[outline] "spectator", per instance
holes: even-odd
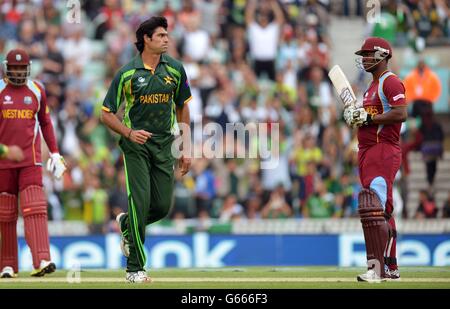
[[[303,209],[303,216],[307,218],[331,218],[334,214],[334,196],[332,193],[328,193],[325,185],[322,180],[317,180],[315,184],[315,190],[314,194],[310,196],[307,200],[304,208]]]
[[[179,168],[175,172],[174,202],[172,210],[172,218],[191,218],[196,216],[195,202],[193,196],[194,186],[195,184],[193,178],[189,174],[182,177]]]
[[[304,137],[302,147],[294,149],[293,158],[297,166],[297,172],[299,176],[304,176],[307,172],[307,165],[309,162],[313,162],[317,164],[320,163],[323,157],[323,153],[321,149],[317,146],[315,137],[309,134]]]
[[[195,195],[197,210],[197,214],[204,210],[209,212],[212,208],[212,202],[215,197],[216,193],[215,182],[215,177],[210,165],[206,159],[200,159],[193,164],[193,170],[196,176],[195,181]]]
[[[43,58],[43,72],[44,80],[48,82],[54,81],[62,83],[64,75],[64,59],[57,46],[56,37],[57,34],[52,33],[48,33],[45,38],[45,55]]]
[[[450,192],[449,190],[448,195],[446,201],[444,203],[442,210],[442,217],[445,218],[450,218]]]
[[[224,222],[228,222],[239,219],[243,217],[244,217],[244,210],[241,204],[238,203],[235,195],[233,194],[232,194],[227,196],[224,200],[219,216],[219,221]]]
[[[431,105],[437,101],[441,93],[441,85],[438,76],[428,67],[422,58],[418,63],[416,68],[407,75],[403,82],[406,89],[406,98],[409,104],[411,101],[413,105],[412,113],[412,117],[422,116],[422,112],[426,105]]]
[[[432,187],[434,182],[435,175],[437,170],[437,164],[438,160],[442,157],[443,153],[443,147],[444,135],[443,130],[441,126],[435,119],[431,106],[427,106],[423,112],[423,122],[420,131],[423,138],[420,148],[426,166],[427,180],[430,187]]]
[[[99,23],[95,31],[95,36],[94,36],[96,40],[102,40],[106,32],[107,32],[113,28],[114,20],[118,20],[123,18],[124,14],[123,10],[120,5],[120,0],[104,0],[104,6],[100,8],[100,12],[95,18]]]
[[[285,190],[291,190],[291,180],[289,176],[289,155],[291,151],[291,141],[287,139],[281,128],[279,134],[279,139],[272,138],[268,143],[278,143],[279,147],[279,152],[276,158],[271,154],[271,155],[263,160],[266,162],[271,161],[276,162],[274,167],[269,169],[263,169],[261,172],[261,177],[263,186],[265,190],[274,190],[281,184]]]
[[[0,28],[0,37],[12,40],[16,39],[17,37],[18,26],[23,16],[24,11],[25,7],[23,3],[18,3],[20,2],[16,0],[11,1],[4,1],[0,6],[0,20],[2,24]]]
[[[250,0],[246,9],[245,16],[247,27],[250,50],[250,57],[254,63],[254,69],[256,74],[259,78],[266,73],[268,78],[274,81],[276,76],[275,71],[275,62],[278,47],[281,28],[284,22],[284,18],[283,13],[277,1],[270,1],[270,10],[275,14],[275,21],[270,21],[268,10],[260,11],[255,21],[255,15],[257,7],[257,2],[254,0]]]
[[[190,16],[186,21],[185,28],[185,32],[183,36],[183,55],[189,59],[191,59],[196,62],[200,62],[206,60],[207,57],[210,50],[210,39],[207,31],[199,28],[200,24],[200,20],[194,16]]]
[[[67,70],[69,74],[76,72],[76,69],[80,69],[86,67],[90,63],[92,56],[92,41],[85,37],[84,34],[85,28],[80,24],[72,24],[65,26],[65,32],[67,33],[67,37],[65,40],[61,40],[59,46],[60,49],[68,66]]]
[[[246,1],[236,0],[227,0],[224,5],[227,13],[227,24],[228,24],[232,27],[237,27],[235,26],[241,27],[245,26],[245,11]]]
[[[319,66],[315,66],[310,69],[309,74],[310,74],[309,79],[305,84],[305,89],[303,90],[306,95],[306,100],[312,109],[317,112],[321,108],[326,108],[330,107],[331,103],[331,91],[330,84],[326,81],[324,77],[323,70]]]
[[[188,25],[191,21],[192,20],[196,20],[200,21],[201,19],[201,13],[194,5],[194,1],[192,0],[186,0],[182,2],[182,7],[179,13],[178,14],[178,20],[181,26],[185,29],[189,26]]]
[[[335,192],[328,190],[330,192],[335,194],[335,202],[338,207],[339,211],[336,215],[340,215],[342,217],[354,217],[357,213],[357,193],[355,193],[355,189],[350,175],[346,173],[341,176],[340,181],[338,188]],[[356,201],[354,197],[354,196],[356,196]]]
[[[223,0],[202,0],[195,3],[199,10],[202,17],[201,20],[201,29],[206,30],[211,37],[218,37],[220,29],[219,28],[220,24],[216,21],[220,19],[220,15],[219,15]]]
[[[89,224],[90,232],[96,234],[101,234],[105,232],[106,224],[108,222],[109,216],[107,205],[107,195],[106,191],[102,187],[98,175],[92,173],[86,180],[84,191],[84,206],[83,204],[84,212],[84,221]]]
[[[397,30],[397,2],[389,2],[386,4],[382,5],[381,13],[377,16],[373,16],[371,15],[367,17],[377,19],[377,22],[369,23],[369,26],[373,26],[370,36],[375,37],[379,37],[383,38],[391,43],[395,42]]]
[[[38,36],[38,34],[36,31],[36,25],[32,19],[27,19],[22,22],[19,26],[18,47],[26,50],[29,54],[32,60],[41,58],[44,54],[43,44],[42,43]]]
[[[420,193],[419,198],[419,202],[420,202],[416,212],[415,218],[417,219],[421,219],[436,218],[438,210],[435,203],[434,198],[429,194],[427,190],[421,190]]]
[[[275,190],[270,193],[270,198],[266,205],[262,208],[261,214],[262,218],[267,218],[276,219],[287,218],[292,215],[292,209],[286,201],[285,193],[284,189],[282,185],[279,185]]]
[[[109,198],[108,199],[108,206],[110,210],[110,215],[109,219],[114,221],[118,214],[123,212],[127,212],[128,202],[128,195],[126,189],[126,183],[125,174],[122,167],[117,173],[117,182],[113,189],[112,187],[108,193]]]
[[[246,207],[246,217],[251,220],[256,219],[261,219],[261,210],[260,212],[261,204],[261,200],[258,195],[255,194],[250,196],[247,200]]]
[[[50,0],[43,0],[42,3],[42,16],[44,20],[46,25],[44,26],[48,27],[52,25],[55,26],[59,26],[61,23],[61,15],[57,8],[56,7],[54,1]]]

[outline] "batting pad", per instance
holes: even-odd
[[[384,211],[379,199],[376,194],[376,193],[369,189],[364,189],[359,193],[358,200],[359,200],[358,207],[358,211],[360,216],[365,239],[367,259],[370,263],[371,259],[375,264],[374,266],[379,273],[380,277],[385,275],[384,266],[384,254],[388,239],[388,225],[384,216]],[[371,268],[371,264],[367,266]]]
[[[16,221],[18,217],[17,198],[17,196],[12,194],[6,193],[1,193],[0,196],[0,222],[9,222]]]
[[[22,213],[24,219],[25,237],[32,254],[33,260],[33,265],[35,269],[38,269],[42,260],[50,261],[49,242],[47,219],[47,203],[45,194],[42,187],[33,185],[28,187],[19,193],[20,202]]]
[[[7,266],[13,267],[14,272],[18,272],[18,247],[16,225],[17,223],[18,213],[17,196],[12,194],[4,193],[0,193],[0,237],[1,235],[0,244],[0,270]]]

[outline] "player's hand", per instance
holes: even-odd
[[[352,125],[355,129],[355,127],[359,127],[371,124],[372,122],[372,117],[369,113],[368,114],[364,108],[357,108],[357,109],[353,111],[352,121]]]
[[[12,146],[8,146],[8,151],[5,156],[6,159],[18,162],[22,161],[24,159],[24,155],[22,149],[19,147],[15,145],[10,145]]]
[[[366,112],[364,108],[359,108],[349,107],[344,110],[344,118],[346,122],[349,126],[353,128],[357,128],[362,126],[371,124],[372,123],[372,119],[371,115]]]
[[[343,117],[345,121],[348,126],[352,127],[353,113],[353,112],[357,109],[350,105],[345,108],[343,113]]]
[[[47,170],[51,173],[53,174],[56,179],[60,179],[63,174],[66,170],[66,164],[64,158],[58,153],[51,153],[49,158],[47,162]]]
[[[191,158],[186,157],[183,155],[179,160],[179,166],[181,174],[181,176],[184,176],[190,170],[191,162]]]
[[[128,137],[131,141],[140,144],[144,144],[152,135],[153,134],[144,130],[131,130],[131,131]]]

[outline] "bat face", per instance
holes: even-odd
[[[341,69],[337,64],[329,72],[329,77],[341,100],[346,107],[351,105],[356,106],[357,101],[354,93],[349,82]]]

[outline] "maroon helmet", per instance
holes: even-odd
[[[356,51],[355,54],[361,56],[365,59],[364,62],[368,64],[365,67],[363,64],[363,60],[358,58],[357,64],[361,67],[367,71],[373,68],[384,59],[388,59],[392,57],[392,49],[389,43],[385,39],[376,37],[369,37],[364,41],[362,46],[360,50]],[[374,52],[373,57],[369,57],[364,55],[365,52]],[[372,60],[372,62],[369,61]]]
[[[361,55],[366,51],[371,51],[376,52],[378,51],[380,56],[383,56],[383,59],[386,58],[388,59],[392,57],[392,49],[390,45],[385,39],[376,37],[369,37],[364,41],[362,46],[360,50],[356,51],[355,54],[360,55]]]
[[[31,63],[30,58],[27,52],[21,49],[13,49],[8,53],[4,62],[5,68],[5,74],[9,83],[18,86],[26,84],[27,79],[30,75],[30,67]]]

